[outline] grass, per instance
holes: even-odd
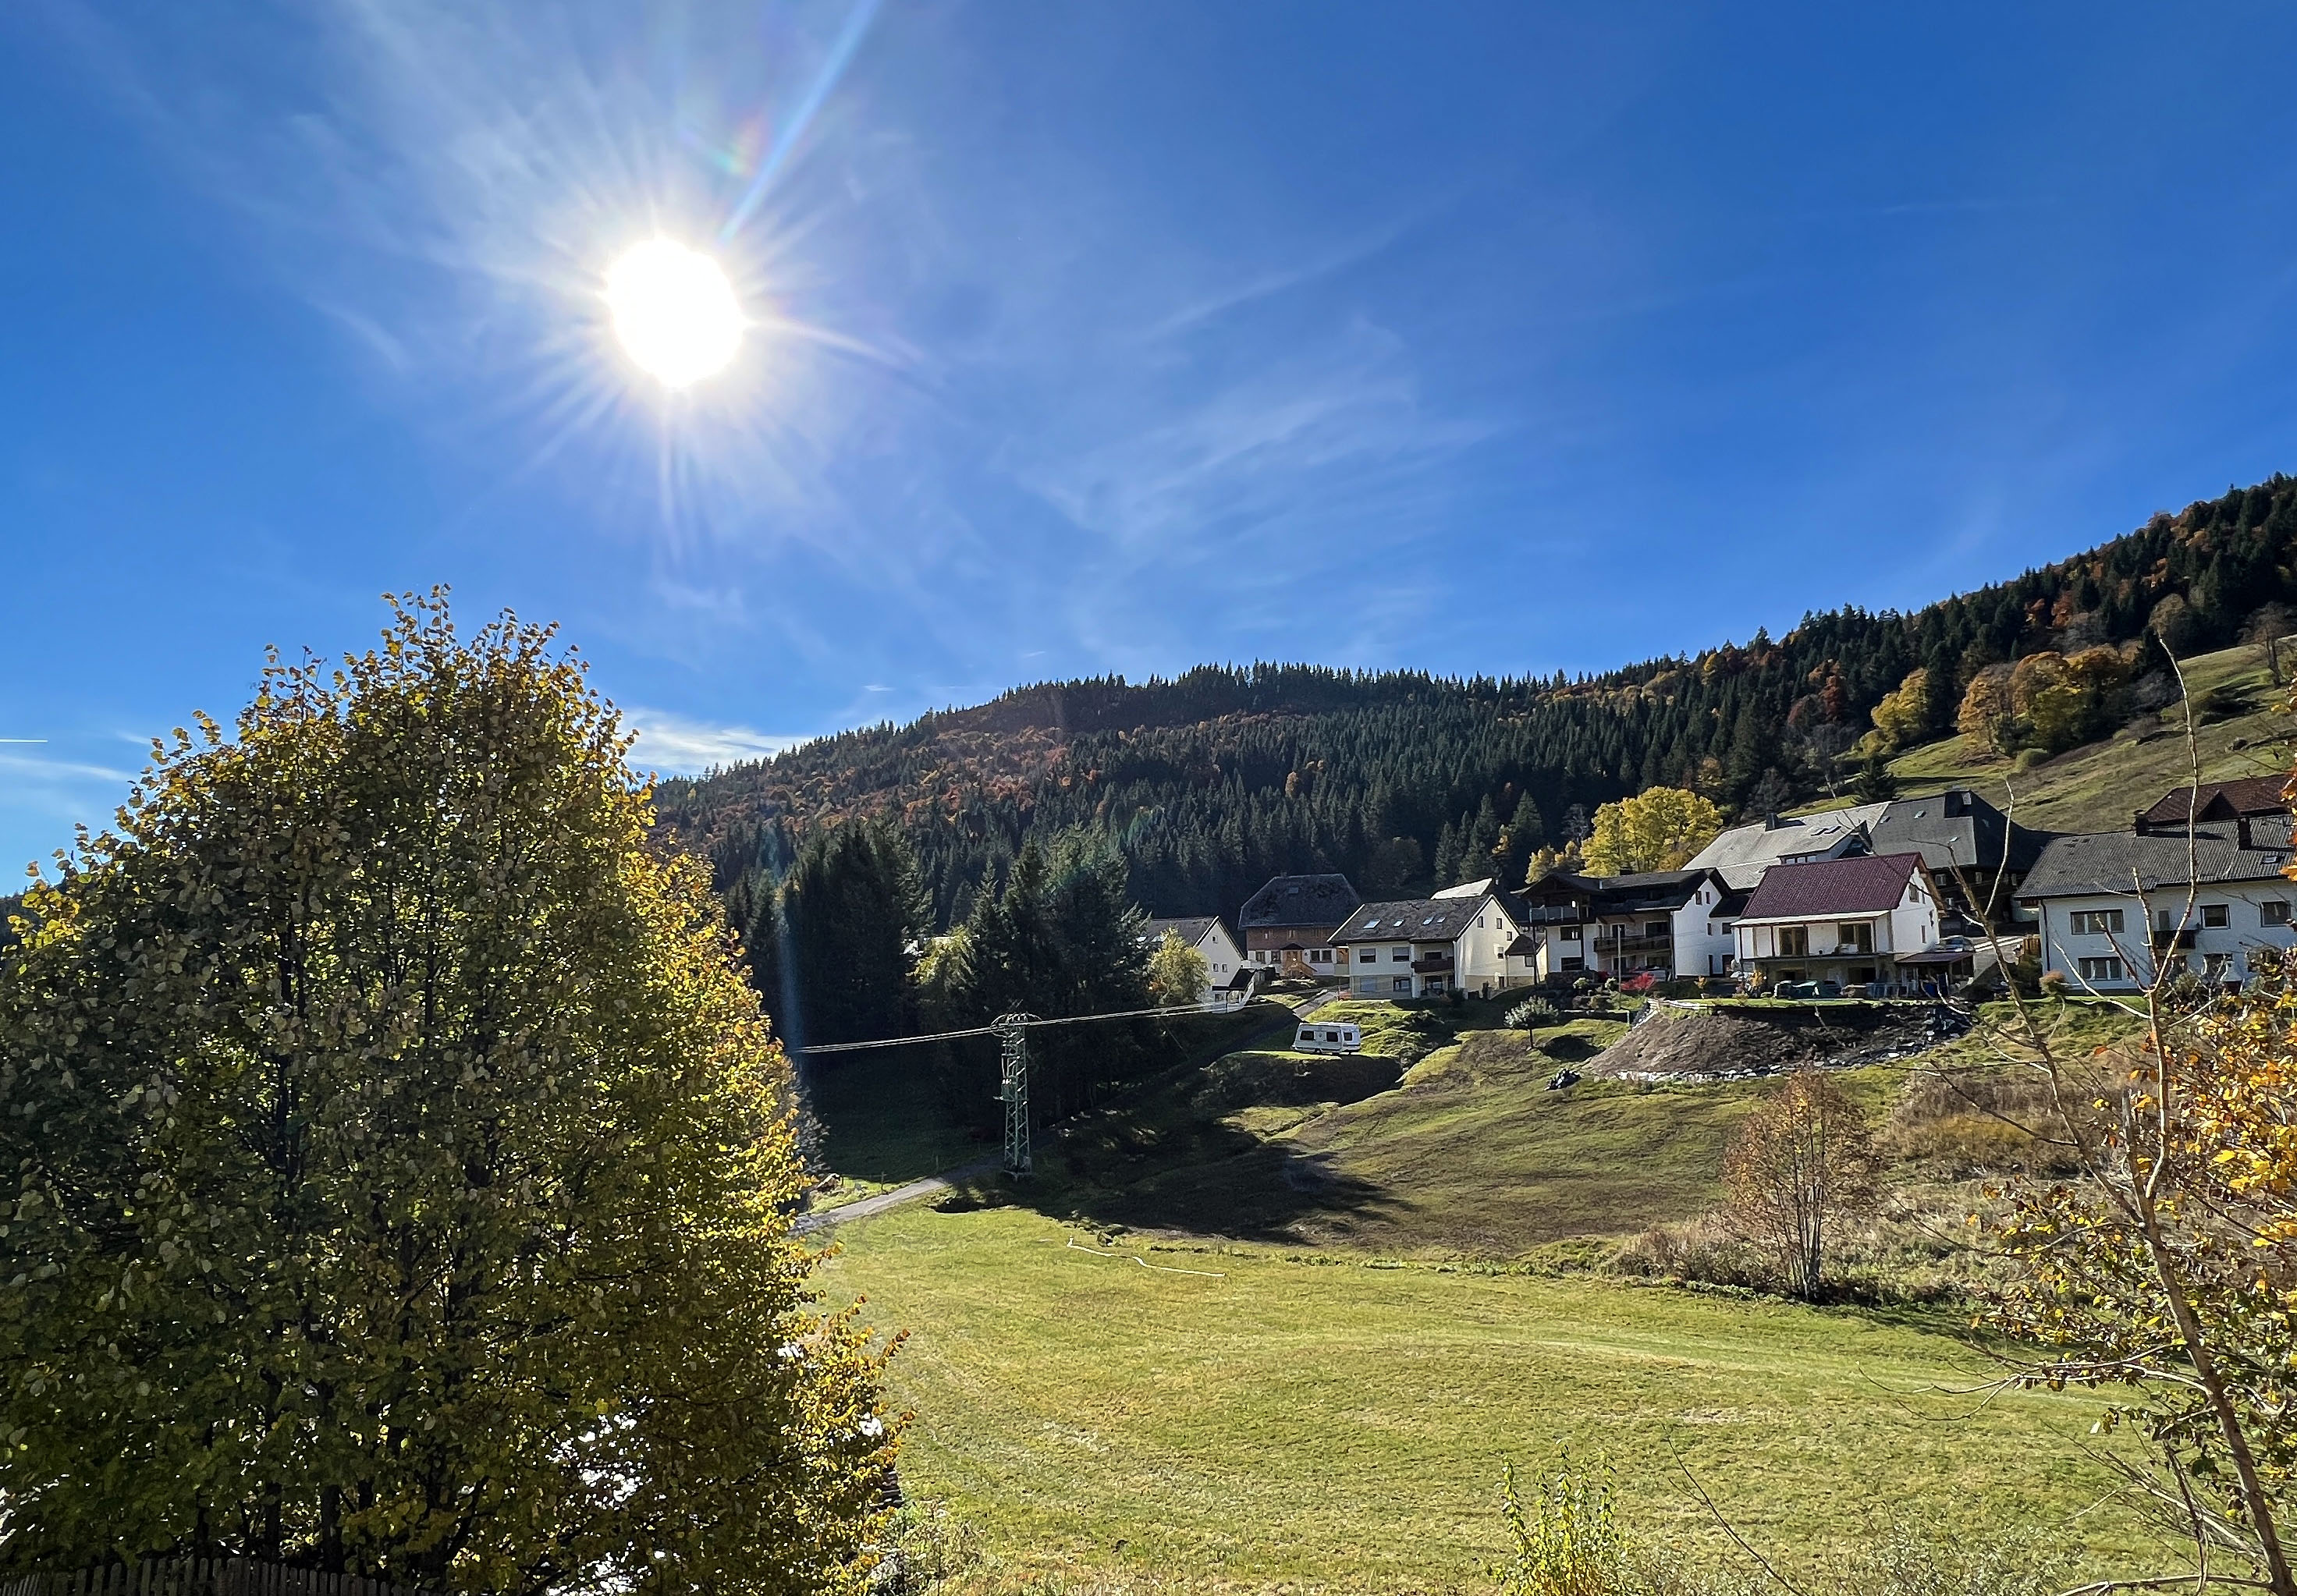
[[[2078,1517],[2108,1490],[2106,1473],[2079,1449],[2097,1403],[2081,1395],[2014,1394],[1987,1404],[1942,1392],[1987,1378],[1986,1362],[1922,1321],[1569,1277],[1297,1260],[1264,1249],[1145,1249],[1014,1208],[958,1214],[911,1207],[850,1228],[824,1276],[832,1295],[867,1294],[873,1322],[912,1330],[893,1369],[894,1396],[918,1415],[903,1452],[905,1486],[952,1502],[1006,1570],[1181,1576],[1212,1585],[1396,1591],[1484,1587],[1480,1568],[1500,1551],[1496,1477],[1504,1459],[1536,1473],[1560,1446],[1614,1470],[1631,1519],[1652,1538],[1722,1554],[1722,1537],[1673,1469],[1675,1447],[1741,1530],[1792,1574],[1815,1554],[1860,1543],[1872,1522],[1914,1511],[1952,1534],[2046,1525],[2087,1544],[2087,1569],[2128,1568],[2144,1545],[2136,1530],[2110,1510]]]
[[[1621,1236],[1706,1210],[1717,1202],[1724,1149],[1736,1123],[1771,1087],[1765,1082],[1665,1088],[1589,1079],[1560,1092],[1546,1089],[1560,1065],[1583,1061],[1624,1033],[1621,1022],[1583,1018],[1538,1031],[1473,1031],[1423,1054],[1395,1083],[1364,1079],[1366,1062],[1264,1049],[1158,1078],[1039,1143],[1036,1177],[1017,1198],[1045,1215],[1179,1236],[1423,1259],[1511,1260],[1576,1238]],[[1881,1120],[1904,1076],[1902,1067],[1846,1072],[1840,1078]]]
[[[1968,786],[2005,810],[2014,790],[2017,819],[2036,828],[2067,831],[2106,831],[2128,828],[2133,810],[2192,780],[2192,754],[2186,745],[2183,707],[2173,705],[2151,724],[2142,721],[2104,741],[2077,748],[2021,772],[1959,735],[1911,750],[1890,762],[1901,797],[1921,797],[1956,786]],[[2256,706],[2246,712],[2195,727],[2203,780],[2285,774],[2291,766],[2291,719],[2283,708],[2288,689],[2273,687],[2256,649],[2236,648],[2196,657],[2184,663],[2188,693],[2196,703],[2214,689],[2226,688]]]

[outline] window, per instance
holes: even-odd
[[[1409,962],[1412,956],[1409,946],[1393,946],[1390,950],[1391,962]]]
[[[1583,941],[1581,926],[1576,924],[1564,926],[1560,932],[1560,941],[1577,942]]]
[[[1838,948],[1848,948],[1859,953],[1871,953],[1873,950],[1873,926],[1869,922],[1839,924],[1836,928]]]
[[[2219,952],[2214,952],[2204,955],[2204,978],[2214,980],[2223,980],[2228,974],[2231,963],[2231,954]]]
[[[1669,935],[1670,925],[1667,920],[1658,920],[1644,923],[1644,933],[1647,937],[1664,937]]]
[[[1805,926],[1787,926],[1780,928],[1778,934],[1780,957],[1807,957],[1809,950],[1808,927]]]
[[[1362,996],[1377,996],[1379,990],[1378,978],[1363,978],[1359,980],[1356,990]]]
[[[2071,915],[2071,933],[2077,935],[2101,935],[2118,934],[2124,930],[2124,911],[2119,909],[2102,910],[2076,910]]]
[[[2202,923],[2204,928],[2227,928],[2229,925],[2229,912],[2227,904],[2219,903],[2201,905]]]
[[[2267,926],[2287,926],[2291,922],[2291,903],[2285,900],[2266,900],[2260,904],[2260,924]]]
[[[1408,995],[1412,989],[1412,982],[1409,976],[1394,977],[1391,983],[1392,991]]]
[[[2127,978],[2123,961],[2117,958],[2084,958],[2079,960],[2079,973],[2083,982],[2092,984],[2114,984],[2123,983]]]
[[[1585,970],[1585,959],[1579,957],[1567,957],[1562,961],[1561,967],[1564,972],[1568,973]]]

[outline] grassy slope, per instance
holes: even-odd
[[[2174,706],[2153,729],[2136,736],[2127,730],[2110,740],[2078,748],[2021,772],[1956,736],[1912,750],[1891,762],[1902,796],[1923,796],[1952,786],[1970,786],[2005,809],[2014,791],[2017,818],[2026,825],[2047,830],[2087,831],[2127,828],[2133,810],[2192,779],[2192,761],[2183,734],[2183,712]],[[2186,663],[2189,692],[2196,699],[2219,686],[2244,692],[2256,710],[2196,729],[2204,780],[2286,773],[2291,767],[2291,719],[2280,707],[2286,689],[2273,689],[2254,649],[2241,648],[2200,656]]]
[[[1482,1588],[1479,1568],[1499,1551],[1494,1493],[1503,1459],[1537,1472],[1559,1446],[1615,1468],[1633,1520],[1657,1539],[1721,1548],[1668,1460],[1674,1443],[1743,1532],[1787,1560],[1859,1540],[1871,1519],[1917,1513],[1954,1532],[2013,1525],[2071,1528],[2104,1569],[2137,1542],[2127,1522],[2104,1513],[2072,1521],[2109,1484],[2077,1449],[2096,1404],[2078,1396],[2017,1395],[1983,1406],[1939,1392],[1983,1380],[1987,1367],[1952,1339],[1906,1322],[1587,1279],[1305,1262],[1272,1254],[1114,1248],[1041,1215],[1013,1209],[946,1214],[912,1207],[850,1229],[825,1278],[832,1294],[867,1293],[873,1321],[913,1331],[895,1366],[894,1394],[919,1415],[904,1455],[910,1489],[950,1499],[1013,1572],[1052,1566],[1358,1590]]]

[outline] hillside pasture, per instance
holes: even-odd
[[[2194,657],[2184,665],[2188,695],[2197,704],[2219,691],[2243,708],[2221,718],[2197,712],[2193,748],[2186,744],[2184,705],[2176,705],[2124,728],[2110,738],[2073,749],[2023,770],[1958,735],[1912,749],[1889,763],[1902,797],[1922,797],[1964,785],[2034,828],[2064,831],[2109,831],[2128,827],[2133,811],[2192,780],[2194,753],[2198,753],[2202,779],[2211,781],[2285,774],[2292,768],[2292,721],[2285,707],[2289,689],[2272,686],[2256,647],[2240,647]]]

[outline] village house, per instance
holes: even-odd
[[[1485,880],[1450,889],[1434,898],[1363,905],[1330,935],[1333,945],[1346,955],[1353,994],[1359,997],[1429,997],[1454,991],[1486,993],[1535,980],[1530,961],[1520,950],[1525,929],[1518,907]]]
[[[1247,961],[1271,975],[1285,973],[1324,979],[1345,978],[1348,971],[1346,950],[1332,945],[1331,937],[1362,905],[1362,900],[1344,874],[1319,874],[1273,877],[1247,901],[1239,916]]]
[[[2136,816],[2133,829],[2139,834],[2175,827],[2180,834],[2189,810],[2196,820],[2208,823],[2290,814],[2292,806],[2287,793],[2290,785],[2286,777],[2271,776],[2182,786],[2172,790]]]
[[[1169,932],[1205,958],[1206,970],[1206,988],[1198,1001],[1227,1008],[1239,1008],[1250,1000],[1255,982],[1253,971],[1223,921],[1216,916],[1148,919],[1143,927],[1142,942],[1152,952]]]
[[[1776,865],[1766,869],[1733,924],[1737,969],[1764,988],[1782,982],[1831,982],[1845,989],[1873,986],[1906,991],[1970,972],[1970,950],[1941,943],[1940,892],[1921,854],[1909,851],[1886,855],[1851,854],[1814,862]]]
[[[1555,872],[1528,885],[1520,896],[1533,943],[1532,967],[1535,978],[1566,978],[1584,974],[1596,977],[1719,975],[1729,974],[1735,949],[1725,902],[1734,895],[1719,873],[1705,868],[1598,877]]]
[[[2017,918],[2017,884],[2032,868],[2049,835],[2016,824],[1970,788],[1955,786],[1928,796],[1848,807],[1801,817],[1775,817],[1725,831],[1689,862],[1691,868],[1714,868],[1733,888],[1753,889],[1773,865],[1812,862],[1841,857],[1914,852],[1921,855],[1946,906],[1972,923],[1954,926],[1956,931],[1974,931],[1989,914],[1998,926]]]
[[[2158,971],[2189,973],[2212,983],[2244,985],[2293,946],[2292,906],[2297,885],[2283,875],[2293,858],[2292,823],[2287,813],[2237,814],[2186,827],[2181,820],[2185,791],[2178,806],[2157,818],[2161,805],[2138,816],[2142,827],[2128,832],[2062,835],[2051,841],[2022,885],[2021,897],[2037,915],[2043,971],[2061,974],[2075,990],[2128,992],[2151,983]]]

